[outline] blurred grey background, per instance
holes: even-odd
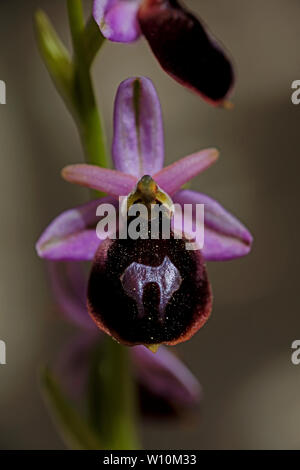
[[[143,75],[151,77],[156,86],[162,103],[166,140],[166,159],[168,163],[199,149],[214,145],[221,150],[221,158],[215,166],[193,181],[192,187],[213,196],[245,222],[255,236],[254,252],[246,258],[228,263],[210,263],[208,267],[215,296],[213,314],[206,326],[190,341],[177,349],[203,385],[205,395],[200,415],[193,423],[141,425],[145,448],[184,449],[300,448],[300,368],[291,364],[291,342],[300,338],[299,294],[299,177],[300,166],[298,152],[300,120],[300,108],[291,104],[291,82],[300,78],[300,4],[298,0],[186,0],[186,4],[203,19],[228,48],[234,58],[238,77],[234,97],[235,109],[230,112],[214,109],[169,78],[160,68],[144,39],[132,46],[106,43],[94,66],[94,82],[99,102],[104,114],[109,139],[111,140],[113,100],[118,84],[128,76]],[[60,180],[60,169],[67,164],[82,161],[83,156],[76,130],[39,57],[34,39],[32,17],[36,8],[42,8],[49,14],[63,38],[69,43],[65,2],[57,0],[15,0],[11,2],[0,0],[0,78],[7,83],[7,105],[0,105],[1,271],[0,339],[7,342],[7,365],[0,367],[0,449],[58,449],[63,447],[44,406],[38,388],[37,369],[58,352],[70,331],[55,313],[45,273],[44,264],[35,254],[34,243],[46,224],[64,209],[86,200],[87,192]]]

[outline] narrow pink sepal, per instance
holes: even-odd
[[[166,167],[154,175],[153,177],[157,184],[169,194],[172,195],[182,187],[186,183],[200,173],[201,173],[214,163],[217,159],[219,154],[218,150],[214,149],[207,149],[202,151],[201,151],[185,157],[174,163]]]
[[[161,108],[158,96],[154,86],[151,80],[145,77],[129,78],[120,84],[115,101],[114,116],[114,134],[112,150],[113,159],[116,170],[129,174],[139,178],[145,175],[151,175],[158,172],[163,168],[164,156],[164,140]]]
[[[99,167],[100,166],[85,164],[76,164],[65,167],[62,171],[62,177],[68,182],[73,183],[106,193],[115,197],[128,195],[136,184],[137,179],[131,175],[126,174],[118,171]]]

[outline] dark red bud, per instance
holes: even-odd
[[[138,15],[140,25],[142,32],[148,41],[154,53],[164,70],[171,75],[174,79],[198,93],[204,98],[215,105],[221,104],[225,101],[233,86],[234,76],[232,66],[221,46],[211,37],[197,18],[185,9],[181,7],[177,0],[144,0],[140,7]]]

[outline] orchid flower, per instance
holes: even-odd
[[[206,30],[203,24],[191,13],[181,6],[177,0],[94,0],[94,18],[104,36],[111,41],[130,43],[136,40],[143,34],[147,40],[153,52],[163,69],[176,80],[194,91],[213,104],[222,105],[226,100],[233,86],[234,78],[232,67],[230,62],[222,48],[217,42]]]
[[[87,313],[85,298],[86,280],[80,263],[68,262],[64,263],[54,262],[49,262],[48,267],[53,294],[60,311],[69,322],[77,326],[80,331],[65,346],[59,354],[56,363],[56,374],[69,396],[80,402],[87,396],[90,365],[95,349],[103,339],[98,329]],[[184,364],[172,353],[162,346],[156,354],[152,354],[148,349],[141,346],[131,348],[131,354],[133,366],[133,373],[138,387],[141,411],[145,417],[179,417],[193,410],[199,404],[202,394],[201,387],[198,381]]]
[[[67,181],[107,193],[107,197],[92,201],[64,212],[51,223],[37,242],[37,252],[41,257],[53,260],[93,260],[87,295],[88,310],[98,327],[122,343],[132,346],[142,344],[149,346],[164,344],[173,345],[190,339],[208,319],[212,306],[212,296],[204,261],[220,261],[233,259],[246,255],[251,249],[252,237],[247,228],[217,202],[208,196],[191,190],[181,189],[183,185],[214,163],[219,155],[215,149],[206,149],[183,158],[163,169],[164,151],[162,118],[159,101],[153,83],[148,78],[131,78],[120,84],[115,103],[112,153],[115,169],[106,169],[86,164],[71,165],[63,169],[62,175]],[[152,189],[154,199],[161,195],[180,204],[204,204],[204,249],[191,252],[184,250],[184,240],[142,240],[132,241],[112,240],[105,231],[102,235],[94,229],[99,219],[96,213],[97,206],[109,202],[117,206],[118,196],[135,195],[138,190],[143,195],[145,175],[152,175],[145,179]],[[161,269],[154,283],[153,276],[139,292],[141,267],[147,265]]]

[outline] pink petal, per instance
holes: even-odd
[[[102,203],[117,204],[116,200],[110,197],[106,197],[98,200],[94,200],[78,207],[65,211],[53,220],[40,237],[36,245],[37,252],[40,257],[55,260],[89,260],[93,259],[95,253],[101,242],[96,233],[96,225],[100,218],[96,214],[97,207]],[[107,234],[103,234],[103,239],[107,238]]]
[[[131,175],[119,172],[119,171],[102,168],[98,166],[86,164],[76,164],[65,167],[62,171],[62,177],[67,181],[73,183],[103,192],[116,197],[128,195],[136,184],[137,179]]]
[[[112,41],[129,43],[138,39],[141,33],[137,17],[137,12],[140,4],[140,0],[94,0],[93,13],[94,18],[104,36],[108,39]]]
[[[252,236],[246,227],[234,216],[226,210],[215,200],[204,194],[189,190],[181,190],[174,195],[173,199],[174,203],[178,203],[182,205],[187,204],[204,204],[204,222],[205,226],[204,245],[202,252],[206,260],[228,260],[244,256],[250,252],[252,243]]]
[[[176,162],[166,167],[154,175],[153,177],[160,187],[171,195],[177,191],[186,183],[197,175],[205,170],[217,160],[219,153],[216,149],[206,149],[183,158]]]
[[[206,260],[211,261],[226,261],[245,256],[251,251],[251,244],[245,243],[241,240],[233,236],[229,236],[215,232],[215,231],[205,227],[205,236],[204,247],[202,253]]]
[[[164,154],[164,144],[163,127],[160,103],[155,89],[152,83],[148,78],[141,77],[139,78],[131,78],[121,83],[118,90],[115,102],[114,121],[114,137],[112,151],[115,168],[124,173],[130,174],[138,178],[144,175],[151,175],[161,170],[163,166]]]

